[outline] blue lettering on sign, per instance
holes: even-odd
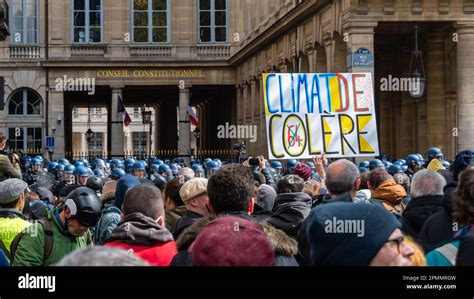
[[[55,138],[53,137],[46,137],[46,146],[47,148],[51,148],[55,147]]]
[[[353,58],[353,67],[373,67],[374,65],[374,57],[372,53],[366,48],[360,48],[354,53]]]

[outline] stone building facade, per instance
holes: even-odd
[[[217,127],[225,123],[258,126],[258,138],[256,143],[247,142],[248,154],[267,154],[266,132],[263,108],[262,72],[371,72],[374,78],[380,149],[394,157],[402,157],[412,152],[425,153],[429,146],[440,146],[451,159],[457,151],[474,146],[474,1],[470,0],[155,0],[9,0],[12,35],[0,44],[0,76],[5,77],[5,95],[0,112],[0,128],[10,136],[20,130],[24,136],[16,145],[20,147],[40,146],[46,136],[55,136],[55,159],[73,150],[72,131],[72,110],[74,106],[103,105],[109,110],[107,124],[108,152],[118,157],[124,153],[123,126],[118,108],[121,100],[128,107],[148,105],[155,108],[154,127],[155,135],[154,149],[177,149],[180,155],[189,156],[192,133],[186,115],[188,105],[195,107],[200,122],[199,149],[230,149],[237,139],[217,139]],[[423,56],[426,73],[426,91],[423,97],[415,100],[406,92],[388,92],[380,90],[380,80],[388,76],[405,77],[409,74],[410,55],[414,48],[414,25],[419,25],[419,46]],[[84,90],[62,90],[55,85],[57,78],[95,78],[95,93],[91,96]],[[361,48],[368,49],[375,57],[374,67],[353,67],[347,64],[347,55]],[[12,99],[16,101],[17,112],[9,110]],[[176,108],[180,116],[176,120]]]

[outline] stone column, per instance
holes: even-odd
[[[65,128],[66,124],[64,120],[65,119],[64,114],[67,113],[71,113],[72,115],[72,110],[68,112],[64,110],[64,93],[61,91],[57,91],[52,88],[50,90],[49,103],[49,107],[45,107],[49,110],[49,132],[45,132],[45,136],[51,136],[55,138],[55,149],[52,158],[57,159],[61,158],[65,156]],[[57,120],[59,115],[62,120],[60,123]],[[72,122],[71,125],[70,134],[73,134],[72,127]],[[51,129],[55,127],[55,130]]]
[[[458,22],[456,26],[458,35],[457,58],[457,85],[458,107],[458,151],[474,148],[474,63],[474,22]]]
[[[352,53],[356,51],[360,48],[365,48],[369,50],[375,57],[374,48],[374,29],[377,25],[377,22],[346,22],[343,26],[343,39],[345,33],[348,33],[348,41],[346,44]],[[356,73],[371,73],[372,77],[374,93],[374,98],[376,94],[376,88],[379,88],[379,83],[375,84],[375,65],[371,67],[351,67],[347,72]],[[375,101],[375,111],[379,110],[378,108],[382,103]],[[379,151],[381,151],[381,137],[379,132],[378,136],[379,142]],[[347,65],[347,48],[346,50],[346,67]],[[380,120],[378,120],[377,124],[380,124]],[[379,118],[382,116],[378,115],[376,116]],[[375,58],[373,63],[375,64]]]
[[[344,24],[344,33],[349,33],[349,39],[347,45],[351,50],[353,52],[360,48],[367,48],[374,55],[374,29],[377,25],[377,22],[348,22]],[[374,77],[374,67],[352,67],[350,71],[354,73],[357,72],[365,72],[372,73],[372,77]]]
[[[426,69],[427,83],[426,89],[427,103],[427,123],[426,128],[427,132],[426,136],[427,140],[426,149],[420,148],[423,154],[430,147],[436,146],[441,148],[445,153],[447,148],[446,113],[446,105],[447,101],[446,97],[445,64],[444,41],[446,33],[439,32],[428,34],[427,43],[428,41]]]
[[[111,129],[111,153],[112,157],[122,157],[124,154],[124,129],[123,118],[122,113],[118,113],[120,98],[123,102],[123,98],[122,91],[123,86],[116,87],[111,87],[112,92],[111,107],[111,122],[112,120]]]
[[[250,125],[249,130],[254,126],[258,126],[258,119],[259,109],[257,96],[256,91],[256,82],[255,77],[252,77],[250,85],[251,101],[251,114],[250,116],[251,120],[249,124]],[[258,144],[251,142],[249,136],[245,136],[247,144],[250,145],[249,148],[253,156],[258,154]]]
[[[186,165],[190,165],[191,149],[191,130],[190,123],[187,110],[189,105],[190,99],[190,89],[180,89],[179,94],[179,131],[178,150],[178,154],[183,157],[184,161]]]

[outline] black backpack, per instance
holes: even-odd
[[[45,262],[50,256],[52,252],[53,244],[53,233],[51,228],[51,224],[45,219],[35,221],[43,226],[45,236],[44,249],[44,253],[43,262]],[[27,228],[17,235],[12,242],[10,248],[10,253],[6,252],[5,253],[10,261],[10,264],[13,265],[15,254],[22,237],[26,232]]]

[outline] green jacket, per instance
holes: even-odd
[[[187,211],[186,206],[182,205],[184,206],[179,206],[173,209],[165,211],[165,225],[167,229],[171,231],[171,229],[175,222],[184,216],[186,212]]]
[[[59,218],[60,208],[48,213],[46,220],[51,224],[51,228],[53,235],[53,244],[51,254],[47,260],[43,262],[44,254],[45,240],[44,227],[39,223],[34,223],[25,233],[21,239],[15,253],[13,264],[12,266],[50,266],[56,264],[64,257],[75,250],[88,246],[88,244],[92,244],[92,234],[89,233],[87,239],[83,236],[79,237],[75,237],[70,234],[61,222]]]
[[[18,163],[15,164],[15,166],[12,165],[9,159],[6,155],[0,154],[0,182],[10,178],[15,178],[22,179],[21,169]]]

